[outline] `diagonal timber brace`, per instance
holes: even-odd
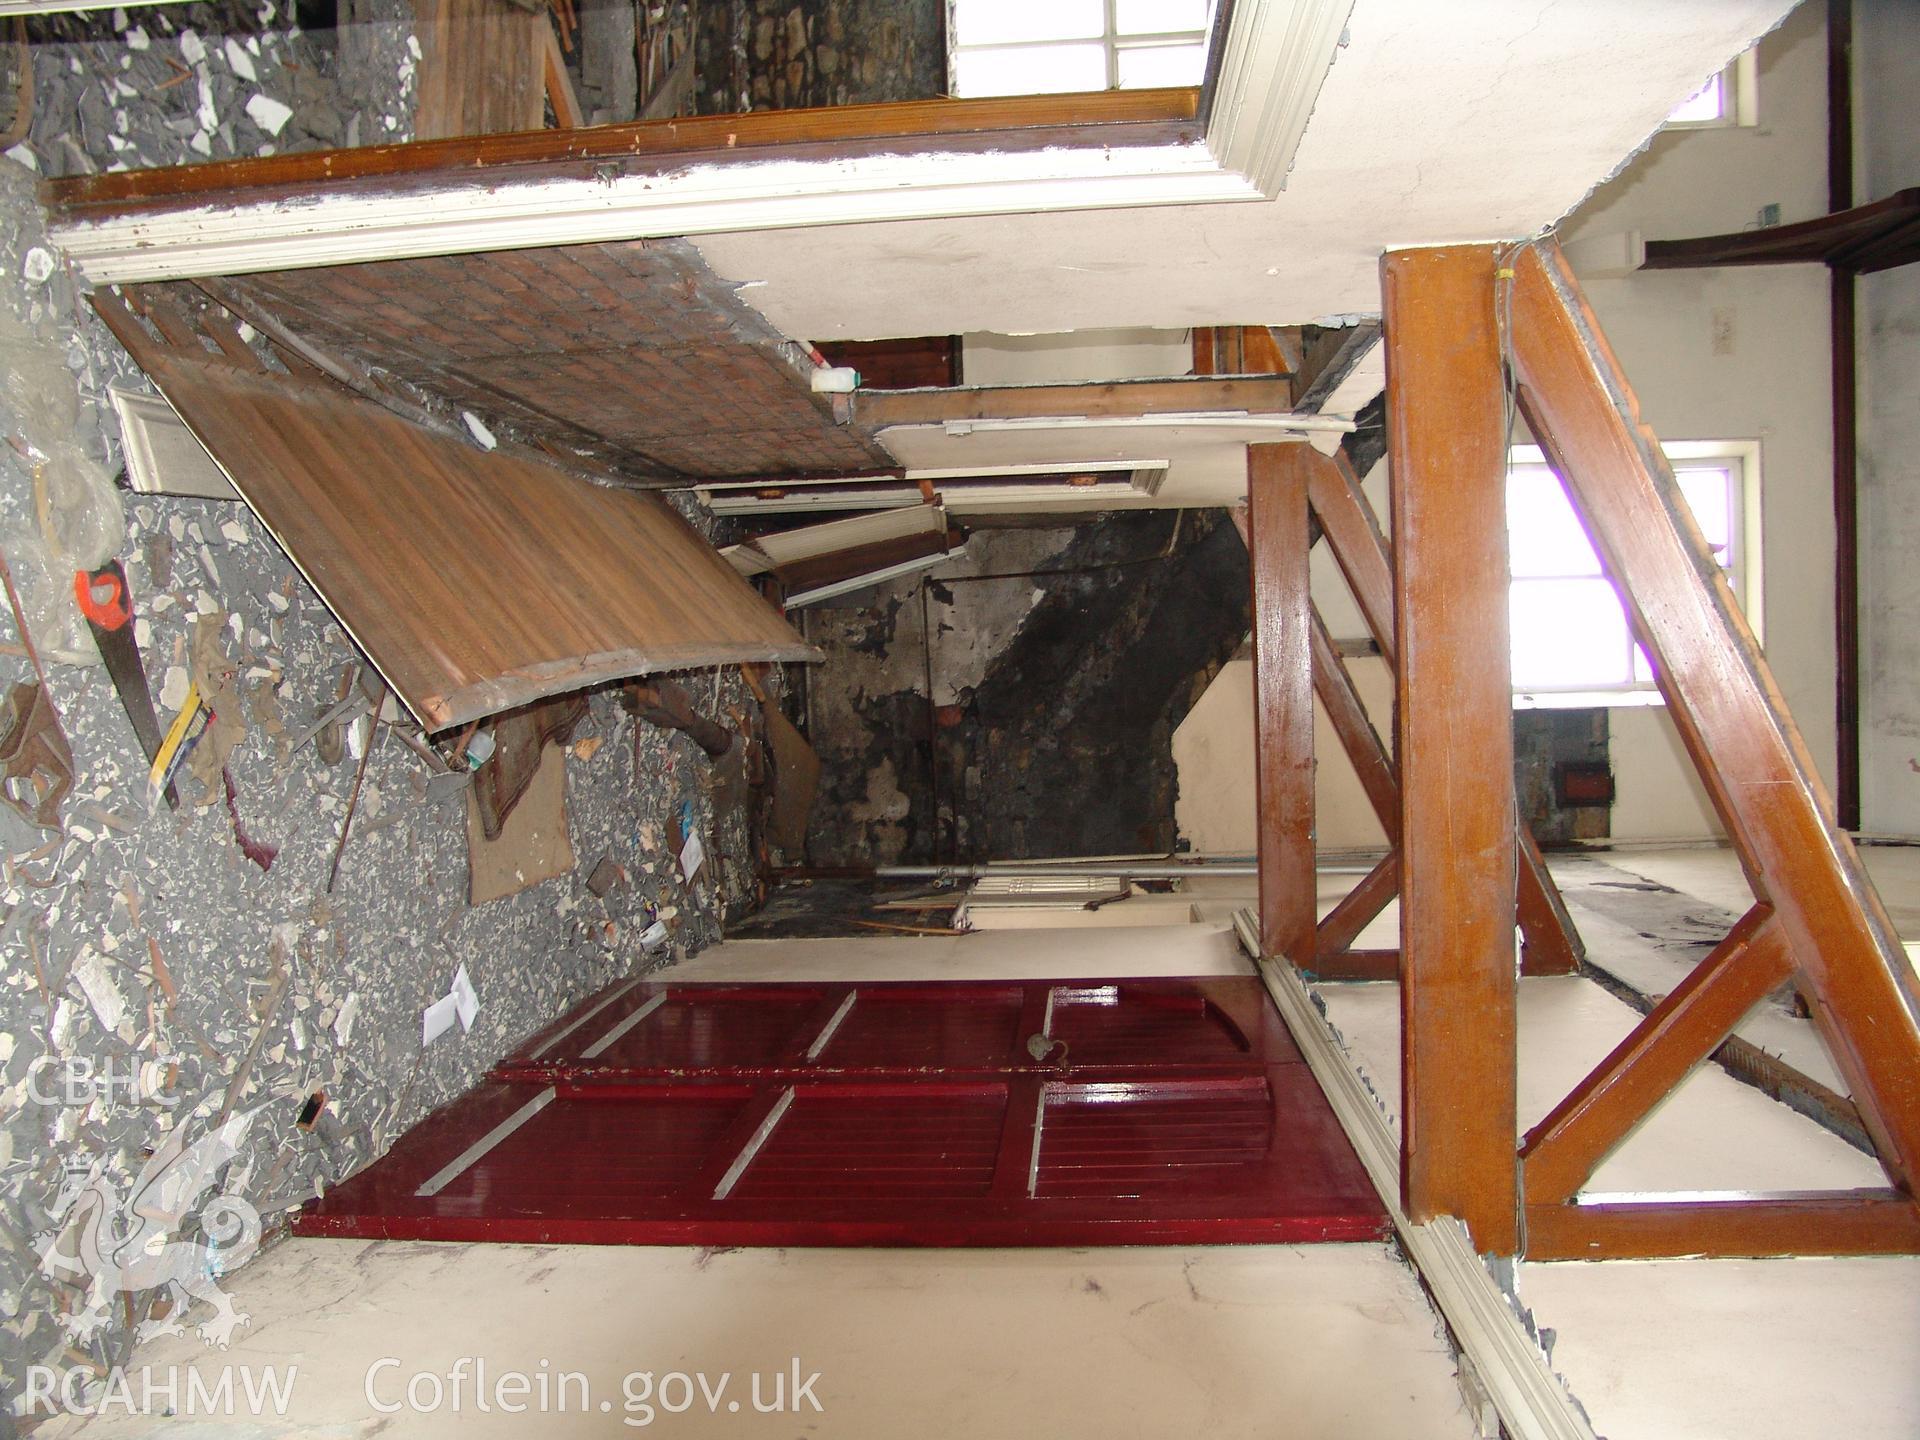
[[[1711,560],[1654,435],[1640,420],[1638,403],[1557,247],[1529,246],[1512,263],[1511,348],[1521,409],[1564,483],[1653,661],[1668,709],[1759,899],[1771,906],[1812,1009],[1891,1179],[1909,1197],[1920,1174],[1920,1001],[1914,973],[1849,838],[1835,827],[1831,802],[1723,574]]]

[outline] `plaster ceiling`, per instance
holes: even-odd
[[[1677,103],[1794,8],[1777,0],[1357,0],[1284,191],[1274,201],[844,225],[704,236],[697,247],[781,332],[818,341],[972,332],[1041,333],[1124,325],[1181,328],[1196,324],[1293,324],[1379,308],[1377,259],[1389,247],[1527,236],[1556,221],[1633,154]]]

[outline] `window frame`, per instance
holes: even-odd
[[[1701,120],[1666,120],[1661,130],[1676,132],[1755,127],[1758,121],[1757,46],[1750,47],[1716,74],[1721,84],[1722,104],[1719,116]]]
[[[1662,442],[1669,464],[1677,469],[1704,468],[1703,461],[1725,466],[1730,474],[1728,564],[1723,567],[1736,600],[1757,641],[1764,644],[1764,603],[1761,442],[1757,439],[1718,439]],[[1631,680],[1563,688],[1513,686],[1514,709],[1603,708],[1665,705],[1656,682]],[[1509,473],[1520,468],[1550,467],[1538,445],[1514,445],[1509,451]],[[1545,580],[1576,577],[1531,576],[1521,580]],[[1516,583],[1510,574],[1509,589]]]
[[[1055,47],[1099,45],[1103,46],[1107,92],[1121,89],[1119,69],[1121,53],[1128,50],[1161,48],[1172,45],[1197,44],[1201,52],[1203,77],[1218,9],[1218,0],[1209,0],[1206,21],[1200,30],[1175,30],[1123,36],[1118,31],[1118,0],[1102,0],[1103,30],[1099,36],[1061,37],[967,45],[957,43],[957,11],[967,0],[947,0],[946,15],[948,95],[953,98],[985,98],[962,95],[958,85],[958,57],[965,52],[1013,50],[1039,50]],[[1018,93],[1075,93],[1066,91]]]

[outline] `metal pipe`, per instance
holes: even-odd
[[[1072,864],[1007,862],[969,865],[896,865],[875,867],[872,873],[875,879],[921,879],[955,881],[994,877],[1046,878],[1055,876],[1079,874],[1128,879],[1180,879],[1198,877],[1256,877],[1259,869],[1254,861],[1229,860],[1209,863],[1146,863]],[[1341,874],[1366,875],[1372,867],[1361,865],[1329,865],[1316,867],[1319,874]]]

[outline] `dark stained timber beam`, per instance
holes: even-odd
[[[1744,1258],[1913,1254],[1920,1251],[1920,1210],[1911,1198],[1891,1189],[1801,1194],[1694,1196],[1683,1199],[1597,1199],[1575,1205],[1529,1205],[1526,1210],[1527,1258],[1534,1261],[1680,1258],[1685,1257]]]
[[[566,130],[543,130],[311,152],[58,179],[43,184],[43,196],[53,209],[87,219],[141,208],[159,200],[237,201],[247,196],[323,184],[388,189],[455,174],[506,184],[512,180],[714,160],[751,164],[833,146],[833,153],[1015,151],[1076,144],[1094,146],[1124,143],[1137,130],[1136,144],[1198,138],[1198,91],[1190,87],[1150,90],[962,100],[947,99],[664,119]]]
[[[1656,439],[1640,421],[1638,404],[1558,248],[1532,245],[1517,257],[1511,320],[1515,368],[1523,411],[1566,486],[1654,664],[1669,712],[1760,899],[1772,904],[1829,1048],[1895,1185],[1912,1192],[1920,1164],[1920,984],[1849,838],[1839,830],[1813,761],[1785,706],[1758,645],[1688,511]]]
[[[1310,580],[1306,457],[1315,454],[1306,444],[1288,443],[1248,447],[1247,536],[1252,575],[1256,761],[1256,802],[1261,939],[1264,954],[1307,968],[1313,960],[1316,943],[1317,889],[1314,836],[1313,669],[1310,642]]]
[[[1584,945],[1527,823],[1518,823],[1517,917],[1523,940],[1520,971],[1524,976],[1576,974],[1585,955]]]
[[[1483,244],[1389,252],[1382,264],[1387,351],[1387,406],[1392,495],[1394,611],[1398,641],[1397,718],[1401,797],[1402,1182],[1406,1212],[1416,1224],[1448,1214],[1466,1222],[1477,1250],[1512,1256],[1518,1250],[1517,1121],[1516,806],[1513,777],[1505,491],[1507,462],[1500,331],[1495,302],[1496,250]]]
[[[990,420],[1071,417],[1125,418],[1162,414],[1284,414],[1292,412],[1290,383],[1286,377],[1220,377],[1198,376],[1172,379],[855,392],[853,422],[869,432],[892,426]]]
[[[1320,969],[1320,960],[1347,950],[1359,935],[1396,896],[1399,883],[1399,865],[1397,852],[1390,851],[1320,922],[1317,929],[1315,974],[1327,978]]]
[[[1312,511],[1383,658],[1393,665],[1396,648],[1392,606],[1392,567],[1378,521],[1343,450],[1330,459],[1319,460],[1312,473],[1308,492]],[[1518,827],[1518,920],[1525,939],[1521,966],[1524,974],[1567,974],[1576,971],[1585,949],[1531,834],[1523,824]],[[1397,832],[1376,798],[1374,807],[1390,837]],[[1349,753],[1365,782],[1369,771],[1349,744]],[[1339,724],[1329,702],[1329,715]]]
[[[1576,1193],[1600,1163],[1697,1065],[1717,1048],[1755,1005],[1792,975],[1792,960],[1770,907],[1755,906],[1730,933],[1527,1137],[1522,1147],[1525,1192],[1530,1205],[1562,1202]]]
[[[1400,951],[1392,949],[1349,950],[1321,953],[1310,966],[1310,978],[1317,981],[1362,982],[1390,982],[1399,978]]]
[[[1388,752],[1372,724],[1346,666],[1338,654],[1316,607],[1310,616],[1314,687],[1330,724],[1355,771],[1390,845],[1397,844],[1400,826],[1400,801],[1398,777]]]

